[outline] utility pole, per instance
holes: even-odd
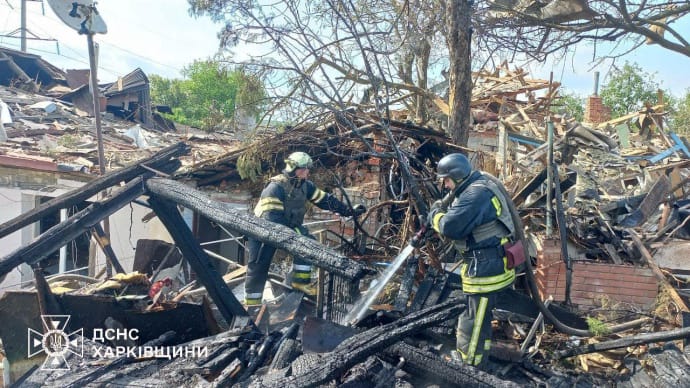
[[[90,89],[92,96],[92,104],[97,137],[99,171],[101,176],[106,172],[101,120],[100,105],[100,95],[98,87],[96,52],[93,36],[97,33],[105,34],[107,30],[105,23],[99,14],[93,0],[83,0],[80,2],[72,2],[64,0],[47,0],[57,16],[67,25],[77,31],[79,35],[86,35],[87,39],[90,71]],[[106,237],[109,237],[109,217],[103,218],[103,230]],[[108,277],[112,275],[112,267],[108,259],[106,261],[106,273]],[[107,191],[103,191],[100,196],[107,197]],[[89,268],[96,267],[89,263]]]
[[[95,44],[93,38],[94,32],[89,29],[82,29],[78,33],[85,33],[87,37],[90,71],[90,80],[96,131],[97,135],[97,142],[99,166],[99,171],[101,176],[105,175],[106,171],[102,130],[100,107],[100,92],[98,87],[97,68]],[[86,15],[86,19],[82,26],[84,26],[91,23],[91,18],[97,14],[95,6],[87,7]],[[103,226],[104,234],[109,237],[110,233],[109,222],[109,217],[103,218]],[[106,260],[106,274],[108,278],[112,275],[112,267],[109,260]],[[107,193],[105,190],[102,194],[103,198],[107,197]]]
[[[27,28],[26,23],[26,0],[22,0],[21,3],[21,22],[20,26],[21,30],[20,32],[21,42],[21,49],[22,53],[27,51],[26,42],[26,32]]]
[[[0,35],[0,37],[15,38],[20,38],[20,48],[21,52],[27,52],[27,40],[56,41],[57,43],[57,39],[47,38],[41,38],[35,34],[30,31],[27,26],[27,1],[42,1],[40,0],[21,0],[20,17],[20,28],[16,29],[9,33]],[[26,37],[28,32],[32,36]],[[58,54],[59,52],[59,45],[58,47]],[[16,35],[18,32],[19,36]]]

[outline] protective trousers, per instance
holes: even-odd
[[[263,290],[267,279],[270,266],[276,248],[256,240],[249,239],[248,244],[249,256],[247,264],[247,271],[245,283],[245,302],[246,306],[259,305],[262,303]]]
[[[257,240],[249,239],[248,244],[249,256],[247,264],[247,273],[245,283],[245,304],[248,306],[262,304],[263,293],[271,262],[277,248],[261,242]],[[311,275],[312,267],[310,263],[298,256],[293,259],[292,283],[310,284],[311,280]],[[314,239],[303,226],[295,228],[297,233],[301,234]]]
[[[311,283],[311,274],[312,268],[311,264],[307,261],[299,257],[293,257],[293,266],[292,283],[309,284]],[[300,226],[295,229],[297,233],[303,235],[312,239],[315,239],[304,226]]]
[[[492,311],[496,303],[497,292],[492,293],[478,294],[466,294],[467,302],[467,307],[458,319],[456,335],[456,342],[457,350],[465,363],[473,366],[482,367],[488,361],[492,333],[491,329]]]

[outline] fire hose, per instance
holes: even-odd
[[[591,337],[595,335],[588,330],[580,329],[569,326],[559,320],[548,308],[540,298],[536,280],[534,276],[534,271],[526,244],[523,244],[523,248],[526,266],[526,272],[527,284],[533,300],[544,317],[559,331],[563,333],[580,337]],[[510,199],[511,198],[500,181],[496,178],[489,174],[483,173],[482,175],[496,184],[504,197],[507,201],[511,216],[515,226],[516,240],[525,241],[524,228],[521,218],[515,205]],[[415,247],[421,246],[425,240],[434,230],[428,227],[428,222],[422,222],[422,226],[412,238],[409,244]],[[607,327],[608,332],[613,333],[623,331],[639,325],[639,320],[633,321]],[[448,206],[457,194],[459,187],[456,187],[441,200],[444,208]]]
[[[540,311],[549,322],[553,324],[556,329],[566,334],[582,337],[591,337],[595,335],[587,330],[574,328],[565,324],[557,319],[540,298],[536,280],[534,276],[534,271],[526,244],[523,244],[524,253],[526,258],[525,262],[527,267],[526,273],[527,281],[532,298]],[[511,217],[515,225],[516,235],[516,239],[525,241],[524,228],[521,218],[515,205],[512,201],[507,200],[510,209]],[[639,324],[638,320],[611,326],[607,328],[610,333],[620,332],[634,327]],[[494,182],[506,199],[511,198],[500,181],[491,175],[484,173],[484,177]]]

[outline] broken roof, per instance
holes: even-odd
[[[145,73],[139,68],[122,77],[119,77],[117,81],[105,86],[104,93],[107,96],[112,96],[117,94],[137,91],[143,89],[148,90],[149,80]]]

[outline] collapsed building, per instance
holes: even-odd
[[[382,121],[364,111],[319,117],[318,124],[296,127],[282,133],[266,132],[253,143],[194,162],[190,168],[178,169],[199,144],[187,139],[49,200],[0,226],[0,239],[58,210],[84,201],[109,188],[112,194],[89,204],[0,259],[0,277],[23,263],[33,265],[34,291],[6,293],[0,303],[3,322],[13,322],[0,333],[8,360],[25,365],[13,380],[28,385],[136,384],[197,386],[201,385],[310,386],[329,384],[511,386],[521,384],[597,384],[621,372],[620,384],[687,382],[682,352],[674,345],[653,353],[645,344],[687,338],[683,311],[687,313],[683,261],[674,260],[685,244],[685,193],[688,153],[685,141],[665,126],[663,106],[651,107],[621,120],[585,124],[553,115],[546,126],[544,120],[557,94],[557,85],[527,79],[521,71],[503,73],[479,74],[474,100],[475,124],[468,150],[453,145],[442,131],[401,120]],[[352,322],[347,315],[370,284],[405,246],[418,228],[419,201],[429,203],[440,195],[433,176],[434,165],[446,152],[468,152],[476,167],[500,177],[512,193],[526,227],[535,291],[529,288],[526,274],[493,314],[502,335],[491,355],[504,363],[490,374],[452,361],[442,352],[453,339],[454,319],[464,308],[452,257],[443,241],[433,237],[410,257],[364,317]],[[265,177],[293,150],[305,150],[318,160],[313,179],[351,203],[365,203],[369,209],[361,223],[312,210],[310,226],[319,244],[249,215]],[[274,296],[256,316],[248,316],[237,297],[244,273],[242,240],[248,236],[273,244],[289,255],[301,255],[319,268],[317,299],[310,301],[284,283],[279,259],[267,291]],[[91,276],[44,276],[41,260],[84,232],[94,236],[114,273],[107,280]],[[131,265],[123,266],[99,223],[127,205],[148,209],[140,220],[158,219],[170,237],[169,241],[139,238]],[[43,316],[55,317],[70,315],[69,322],[56,320],[56,327],[71,341],[58,349],[44,348]],[[192,358],[120,353],[119,349],[203,349]],[[598,330],[599,343],[589,341],[597,325],[638,331],[630,336]],[[137,328],[137,338],[106,338],[94,334],[128,329]],[[580,370],[564,370],[558,360],[577,356]],[[26,328],[40,340],[26,355]],[[581,335],[572,338],[562,334],[564,326]],[[548,324],[560,323],[554,331],[544,329],[544,314]],[[545,312],[534,299],[548,300]],[[604,371],[600,374],[585,374],[581,371]],[[543,88],[546,97],[534,97]]]

